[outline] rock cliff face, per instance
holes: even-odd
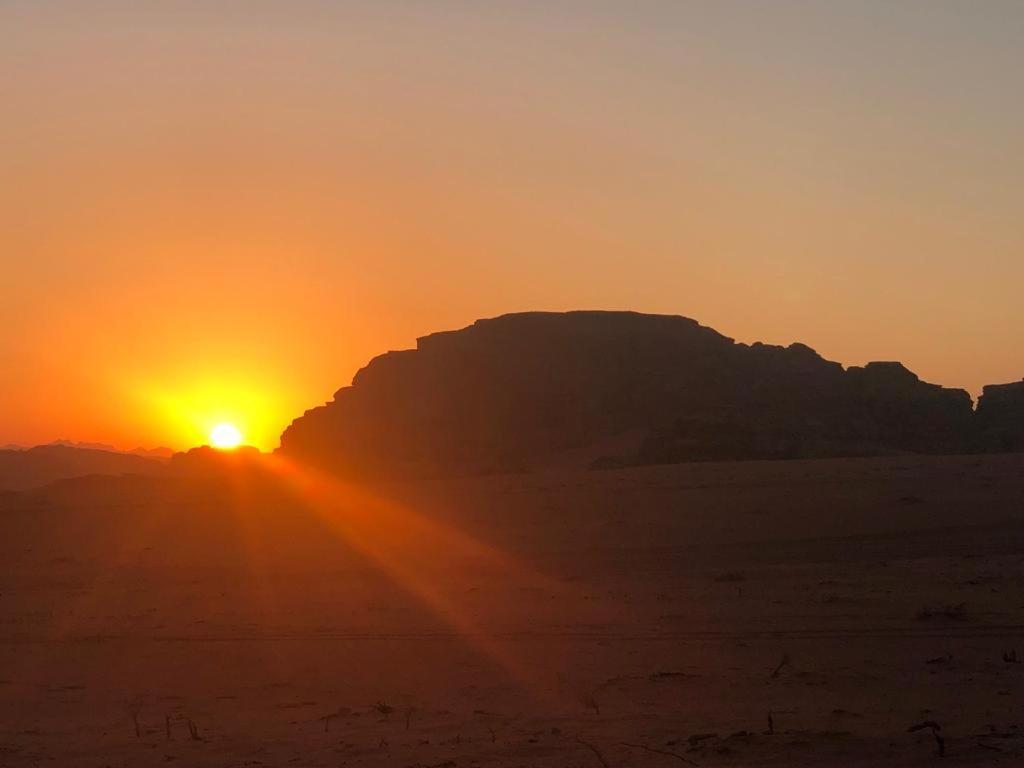
[[[985,386],[978,402],[977,418],[985,445],[992,450],[1011,452],[1024,451],[1024,381],[1006,384]]]
[[[374,359],[326,404],[296,419],[281,437],[281,452],[304,461],[350,473],[488,472],[534,468],[569,455],[580,465],[607,466],[679,461],[865,455],[906,452],[944,453],[963,450],[975,440],[972,403],[968,393],[925,383],[898,363],[875,363],[846,370],[799,343],[786,347],[740,344],[688,318],[620,312],[518,313],[478,322],[462,330],[434,334],[419,339],[415,350],[391,352]]]

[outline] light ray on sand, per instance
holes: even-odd
[[[443,568],[475,566],[496,572],[505,582],[561,593],[565,587],[504,553],[441,521],[419,513],[407,505],[375,493],[367,488],[276,456],[268,463],[276,475],[285,479],[313,513],[326,523],[334,534],[385,571],[395,583],[422,602],[478,651],[501,667],[517,683],[536,696],[548,697],[543,682],[512,654],[508,645],[495,636],[494,632],[473,619],[441,586],[437,577]]]

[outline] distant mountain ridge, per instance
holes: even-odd
[[[0,491],[19,491],[44,485],[58,480],[95,474],[106,475],[139,474],[152,475],[163,473],[166,461],[132,454],[54,444],[16,450],[0,450]]]
[[[75,441],[64,439],[59,439],[49,443],[33,446],[29,446],[12,443],[0,446],[0,451],[25,451],[36,447],[57,446],[89,450],[96,450],[108,452],[141,456],[158,459],[170,459],[176,452],[172,449],[162,446],[151,448],[137,447],[129,450],[119,449],[112,445],[101,443]]]
[[[418,339],[416,348],[377,356],[326,404],[306,412],[283,432],[280,450],[285,455],[342,472],[391,474],[508,471],[539,467],[569,455],[578,466],[604,467],[688,461],[878,455],[900,453],[958,453],[1024,449],[1024,384],[987,387],[976,413],[968,392],[925,383],[898,362],[880,362],[845,369],[804,345],[741,344],[688,318],[627,312],[580,311],[561,313],[529,312],[480,320],[461,330],[441,332]]]
[[[64,439],[60,439],[46,445],[52,445],[83,449],[104,451],[108,452],[142,456],[157,459],[169,459],[176,452],[169,448],[161,446],[153,448],[138,447],[127,450],[119,449],[111,445],[99,443],[85,442],[78,442]]]

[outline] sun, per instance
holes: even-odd
[[[229,450],[237,447],[242,443],[243,437],[241,432],[235,425],[228,423],[221,423],[214,426],[209,435],[212,446],[218,449],[225,450]]]

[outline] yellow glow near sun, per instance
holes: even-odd
[[[237,373],[206,376],[186,369],[193,366],[197,371],[214,364],[203,361],[182,363],[181,370],[170,371],[160,381],[134,378],[127,374],[121,384],[148,420],[147,429],[156,436],[149,440],[155,445],[166,443],[178,451],[201,445],[219,447],[211,432],[222,425],[229,425],[240,433],[240,445],[251,445],[262,451],[274,450],[279,441],[279,437],[296,413],[300,413],[308,405],[302,400],[290,395],[282,397],[285,387],[276,384],[264,386],[259,372],[242,371]]]
[[[242,443],[243,437],[239,429],[231,423],[221,423],[214,426],[209,435],[212,446],[222,450],[229,450],[237,447]]]

